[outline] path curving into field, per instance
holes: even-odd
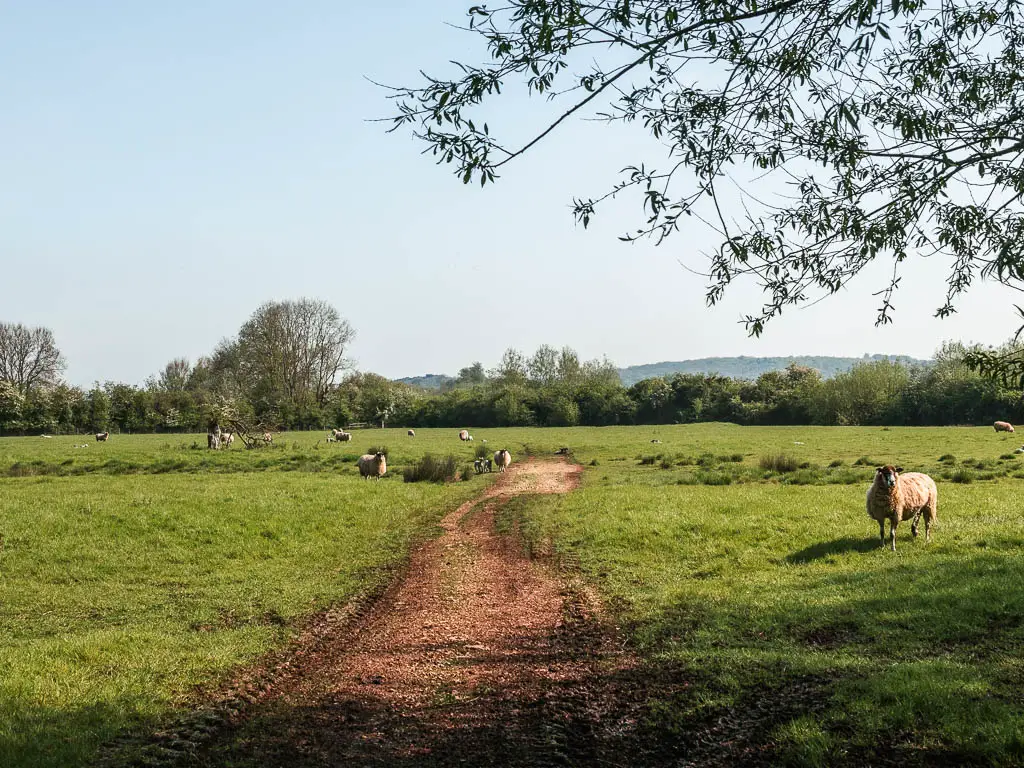
[[[442,519],[443,533],[413,553],[407,572],[357,621],[328,622],[301,644],[212,740],[189,754],[185,764],[211,766],[329,766],[572,765],[594,760],[610,765],[633,765],[628,745],[642,705],[630,695],[635,661],[594,621],[595,603],[547,566],[530,558],[516,531],[497,532],[496,517],[504,504],[523,495],[569,493],[578,485],[582,467],[560,460],[515,463],[491,488]]]

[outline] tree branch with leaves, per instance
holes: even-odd
[[[472,6],[466,30],[483,38],[489,59],[480,64],[458,62],[455,78],[426,77],[422,84],[391,89],[395,107],[391,130],[411,130],[440,164],[450,164],[463,182],[494,183],[501,168],[562,127],[570,116],[585,114],[640,128],[665,155],[664,168],[636,162],[599,194],[574,200],[574,216],[585,227],[611,198],[634,193],[639,203],[638,222],[621,239],[665,242],[681,230],[707,225],[720,240],[703,264],[708,305],[718,304],[736,280],[755,280],[765,299],[742,318],[752,336],[787,308],[837,293],[874,261],[890,263],[890,277],[878,287],[877,325],[891,322],[906,261],[940,257],[948,262],[947,291],[935,304],[938,317],[955,313],[958,298],[981,278],[1024,290],[1024,27],[1020,0],[962,2],[909,0],[779,0],[775,2],[708,0],[511,0],[498,7]],[[561,106],[519,146],[508,147],[500,141],[494,102],[516,84]]]

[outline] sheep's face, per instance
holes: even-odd
[[[876,477],[880,474],[883,485],[891,489],[896,486],[899,473],[902,472],[902,467],[896,467],[892,465],[886,465],[886,466],[876,468]]]

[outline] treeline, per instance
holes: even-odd
[[[309,338],[335,338],[328,353],[304,354],[301,342],[285,353],[273,349],[274,338],[295,338],[274,328],[288,317],[268,318],[265,306],[254,315],[266,328],[251,327],[194,364],[179,358],[141,386],[110,382],[87,389],[46,383],[24,389],[0,380],[0,430],[5,434],[204,431],[226,407],[251,419],[282,429],[339,428],[357,423],[411,427],[592,426],[725,421],[748,425],[931,425],[988,424],[997,419],[1024,422],[1023,392],[976,373],[963,361],[969,350],[957,343],[945,344],[928,366],[889,361],[864,362],[826,381],[815,369],[796,365],[764,374],[752,381],[713,375],[685,374],[645,379],[627,388],[621,384],[615,365],[606,360],[581,362],[573,349],[542,346],[530,357],[509,349],[496,369],[487,371],[478,362],[466,368],[442,391],[423,391],[369,372],[332,376],[343,368],[342,350],[352,332],[333,315]]]

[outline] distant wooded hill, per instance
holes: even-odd
[[[897,361],[908,365],[925,364],[930,362],[905,356],[876,354],[856,357],[802,356],[780,357],[716,357],[677,361],[668,361],[632,366],[619,369],[619,374],[623,384],[627,387],[643,379],[672,375],[676,373],[693,374],[717,374],[736,379],[755,379],[762,374],[774,370],[783,370],[792,363],[818,370],[824,378],[830,378],[837,373],[848,370],[856,363],[884,360]],[[454,381],[453,377],[441,374],[426,374],[422,376],[400,378],[396,380],[415,387],[430,390],[439,390],[444,384]]]
[[[766,372],[784,369],[793,363],[818,370],[824,378],[832,378],[835,374],[848,370],[857,363],[887,360],[909,364],[924,364],[929,361],[915,359],[907,356],[875,354],[858,357],[802,356],[780,357],[717,357],[671,362],[663,362],[632,366],[618,370],[623,383],[627,387],[643,379],[662,376],[669,376],[676,373],[695,374],[717,374],[736,379],[754,379]]]

